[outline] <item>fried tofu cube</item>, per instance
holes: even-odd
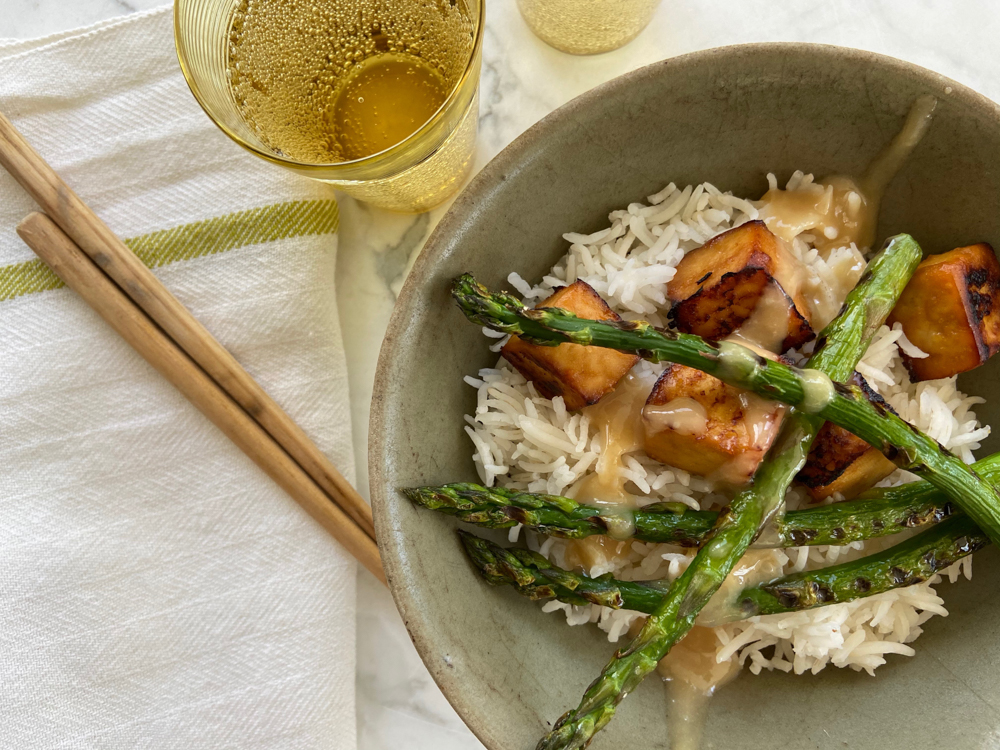
[[[990,244],[980,243],[929,257],[921,263],[903,292],[888,321],[890,325],[899,321],[908,340],[928,355],[925,359],[902,355],[913,382],[947,377],[970,370],[984,363],[1000,349],[1000,264]]]
[[[714,377],[689,367],[672,364],[660,375],[642,411],[644,446],[647,455],[666,464],[728,484],[741,485],[749,481],[775,438],[784,414],[784,406],[728,385]]]
[[[529,343],[513,335],[500,352],[524,377],[533,382],[540,393],[550,399],[562,395],[567,409],[576,410],[599,401],[601,397],[614,389],[617,384],[639,360],[638,356],[600,347],[566,343],[553,347]],[[579,280],[568,286],[562,287],[537,306],[561,308],[587,319],[620,321],[621,319],[589,284]]]
[[[811,312],[802,290],[805,277],[805,267],[761,220],[749,222],[721,234],[686,255],[677,267],[677,273],[668,285],[668,295],[674,302],[670,314],[678,330],[721,341],[748,323],[769,342],[756,335],[756,343],[778,353],[805,343],[815,336],[811,326]]]
[[[806,463],[796,478],[804,486],[813,500],[821,501],[839,492],[845,500],[852,499],[895,471],[895,465],[878,450],[843,428],[828,422],[819,431],[808,454]],[[891,411],[891,407],[872,389],[860,374],[855,373],[851,381],[861,387],[867,397]]]
[[[797,476],[798,481],[804,485],[811,498],[816,501],[821,501],[839,492],[846,500],[852,499],[890,474],[897,467],[878,450],[846,430],[828,422],[819,431],[807,458],[806,464]]]

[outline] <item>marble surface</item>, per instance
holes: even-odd
[[[715,46],[760,41],[803,41],[858,47],[902,58],[936,70],[1000,101],[1000,60],[995,43],[1000,36],[1000,6],[993,0],[797,0],[792,4],[767,0],[664,0],[652,23],[637,39],[621,50],[585,59],[556,52],[533,37],[517,13],[514,0],[488,0],[477,165],[481,166],[530,125],[571,98],[619,74],[666,57]],[[366,573],[359,578],[358,641],[358,702],[359,746],[364,750],[465,750],[481,747],[434,686],[410,642],[387,593]],[[347,349],[359,488],[367,493],[366,468],[367,419],[378,350],[396,295],[407,270],[444,208],[420,216],[400,216],[378,211],[344,198],[337,290]],[[30,38],[161,5],[162,0],[4,0],[0,18],[0,38]]]

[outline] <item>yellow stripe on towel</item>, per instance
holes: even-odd
[[[337,201],[327,200],[286,202],[243,211],[158,231],[123,241],[150,268],[249,246],[293,237],[335,233],[339,227],[339,210]],[[42,261],[37,259],[0,267],[0,302],[24,295],[60,288],[65,285]]]

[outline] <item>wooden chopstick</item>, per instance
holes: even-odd
[[[386,581],[375,542],[335,504],[294,459],[212,379],[129,299],[48,216],[33,212],[18,225],[17,232],[35,252],[69,287],[75,291],[120,335],[148,362],[170,382],[374,575],[382,581]]]
[[[225,391],[272,436],[321,488],[374,540],[375,534],[371,508],[300,428],[267,394],[236,360],[166,288],[138,258],[69,187],[31,146],[4,115],[0,112],[0,163],[37,202],[55,223],[178,345]]]

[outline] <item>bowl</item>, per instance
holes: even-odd
[[[855,50],[804,44],[765,44],[721,48],[670,59],[624,75],[568,103],[523,134],[481,171],[442,220],[417,261],[400,295],[380,355],[371,420],[370,476],[378,539],[393,596],[414,642],[433,677],[466,723],[490,750],[528,750],[581,695],[615,649],[594,627],[572,628],[509,589],[485,585],[465,558],[450,518],[412,507],[396,488],[477,479],[461,415],[474,412],[476,394],[461,378],[496,362],[478,328],[467,322],[448,297],[450,280],[466,270],[492,288],[509,288],[505,278],[514,269],[526,279],[538,279],[566,250],[563,231],[593,232],[606,225],[607,213],[674,183],[710,182],[737,195],[761,196],[769,170],[785,180],[796,168],[817,174],[859,174],[899,129],[912,101],[930,92],[940,100],[932,128],[889,187],[881,206],[878,235],[911,232],[929,253],[1000,238],[1000,109],[976,92],[932,72],[891,58]],[[1000,681],[992,670],[1000,657],[1000,599],[986,596],[988,580],[1000,571],[992,549],[976,555],[976,580],[940,588],[952,615],[929,622],[912,658],[892,657],[874,676],[829,667],[817,676],[745,673],[712,700],[703,746],[742,750],[770,748],[964,748],[992,746],[1000,740]],[[656,677],[648,679],[625,702],[591,748],[669,748],[665,692]],[[962,379],[964,389],[993,399],[977,411],[984,423],[1000,424],[1000,367],[995,359]],[[984,445],[981,456],[1000,448],[996,435]]]

